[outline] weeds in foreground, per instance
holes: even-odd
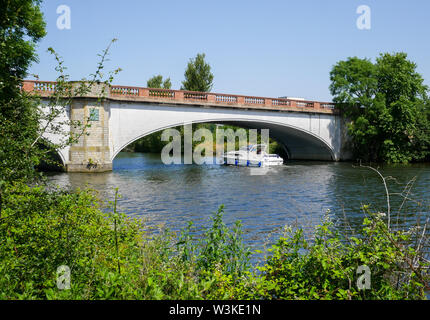
[[[41,186],[33,187],[18,183],[5,186],[0,223],[0,299],[425,299],[429,286],[427,225],[414,227],[407,230],[391,230],[386,214],[373,212],[368,206],[362,206],[365,216],[362,227],[349,237],[340,233],[327,215],[316,228],[312,239],[308,239],[301,228],[285,227],[278,241],[270,248],[267,258],[257,265],[250,265],[251,253],[242,240],[242,226],[239,221],[230,229],[223,222],[223,206],[212,215],[210,225],[199,233],[191,222],[179,235],[166,231],[155,236],[148,233],[140,222],[116,212],[117,192],[112,206],[113,213],[102,213],[97,197],[89,190],[78,190],[72,193],[59,190],[48,190]],[[69,290],[58,290],[56,269],[64,264],[71,269],[71,286]],[[357,272],[361,266],[366,266],[370,272],[369,289],[361,290],[358,284],[361,275]]]

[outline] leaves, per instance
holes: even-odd
[[[211,68],[209,64],[205,62],[205,53],[201,54],[198,54],[194,59],[190,59],[186,70],[184,75],[185,79],[182,83],[181,90],[195,91],[204,92],[210,92],[213,86],[213,80],[214,76],[211,72]]]
[[[156,88],[171,89],[172,84],[170,78],[168,78],[163,81],[163,76],[161,75],[156,75],[158,76],[154,76],[147,81],[147,87],[150,88]]]
[[[408,60],[405,53],[386,54],[381,54],[374,65],[369,59],[349,58],[345,61],[338,62],[332,69],[330,76],[331,82],[330,89],[335,102],[339,103],[346,117],[349,121],[348,132],[352,139],[352,148],[357,158],[367,161],[382,161],[392,163],[405,163],[413,161],[423,161],[430,158],[430,142],[428,136],[430,128],[430,105],[428,101],[428,87],[424,85],[422,76],[416,72],[416,64]]]
[[[151,235],[140,221],[118,213],[115,208],[115,200],[109,205],[114,208],[112,213],[103,213],[99,207],[99,201],[90,190],[71,192],[47,190],[43,187],[29,187],[21,182],[5,186],[3,215],[0,223],[0,299],[425,299],[425,289],[429,282],[428,263],[421,258],[422,250],[417,246],[413,236],[418,230],[390,231],[380,214],[373,214],[367,205],[363,208],[368,216],[356,238],[347,239],[337,232],[331,219],[324,219],[311,238],[307,238],[302,228],[285,228],[284,233],[273,246],[266,261],[256,268],[249,265],[249,252],[243,243],[240,222],[229,229],[223,221],[223,207],[213,213],[210,226],[198,233],[191,222],[179,235],[165,231]],[[70,290],[61,291],[56,288],[56,267],[68,264],[72,273]],[[367,265],[371,271],[371,289],[364,291],[357,289],[357,267]]]
[[[57,82],[46,84],[52,94],[43,100],[34,93],[28,93],[21,90],[22,80],[26,77],[29,65],[37,60],[34,48],[36,44],[45,34],[45,24],[40,8],[40,0],[18,0],[3,2],[0,16],[0,46],[5,49],[0,50],[0,180],[9,181],[23,180],[29,182],[40,180],[41,174],[36,170],[41,163],[56,164],[61,167],[61,162],[51,158],[51,154],[56,154],[58,150],[77,142],[85,133],[90,123],[77,121],[68,116],[68,110],[72,103],[72,98],[82,96],[91,91],[95,84],[104,84],[98,98],[100,104],[104,98],[106,89],[112,81],[114,75],[118,73],[119,69],[109,73],[105,80],[102,73],[111,46],[117,39],[113,40],[102,53],[95,73],[90,76],[90,80],[85,80],[75,83],[70,83],[63,60],[51,46],[48,50],[55,58],[57,65],[55,69],[58,73]],[[49,134],[55,136],[56,143],[48,142],[43,138]]]

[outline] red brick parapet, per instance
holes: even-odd
[[[106,97],[112,100],[132,101],[141,102],[153,102],[186,105],[200,105],[204,106],[255,109],[316,113],[335,114],[339,112],[334,103],[330,102],[307,101],[281,98],[273,98],[249,96],[213,93],[178,90],[148,88],[112,85]],[[22,88],[28,92],[35,92],[43,96],[48,96],[55,91],[55,82],[24,80]]]

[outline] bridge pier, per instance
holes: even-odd
[[[90,127],[86,128],[86,134],[81,135],[77,143],[72,145],[69,149],[69,160],[65,166],[67,172],[101,172],[112,171],[112,166],[109,133],[109,115],[110,111],[109,104],[109,100],[99,103],[94,99],[75,99],[70,109],[70,119],[73,121],[80,121],[83,125],[90,124]],[[73,134],[78,135],[82,132],[82,128],[70,128]]]

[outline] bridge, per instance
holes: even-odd
[[[290,159],[309,160],[338,161],[348,158],[344,147],[345,131],[341,115],[333,103],[294,99],[261,97],[214,93],[121,86],[114,85],[109,87],[101,104],[97,102],[101,88],[96,88],[83,97],[75,98],[64,116],[71,120],[79,120],[85,123],[91,116],[91,126],[88,130],[89,135],[82,136],[79,142],[58,152],[68,172],[100,172],[112,170],[112,162],[116,155],[129,144],[145,136],[164,129],[194,123],[207,123],[228,124],[246,128],[270,130],[270,136],[282,144]],[[44,99],[50,96],[55,89],[55,82],[41,81],[24,81],[23,90],[36,93]],[[45,138],[54,142],[58,137],[49,136]],[[65,130],[74,130],[72,127]]]

